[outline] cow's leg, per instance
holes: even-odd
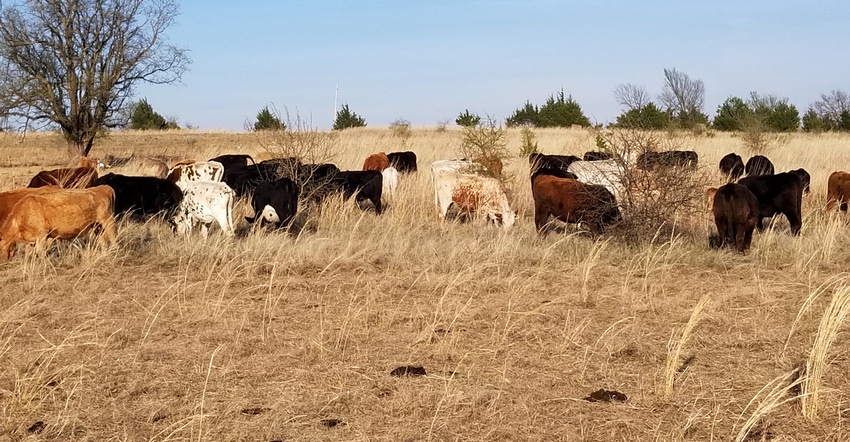
[[[15,245],[16,247],[15,241],[6,240],[2,240],[0,243],[0,260],[7,261],[11,259],[14,254],[15,250]]]
[[[546,232],[545,227],[548,221],[549,216],[549,212],[544,208],[540,207],[535,209],[535,226],[539,235],[545,236],[549,232]]]
[[[100,227],[101,231],[99,237],[107,245],[111,245],[115,244],[117,239],[116,224],[115,220],[113,216],[109,216],[108,218],[100,223]]]
[[[208,238],[208,234],[209,228],[208,224],[206,223],[201,222],[200,224],[201,234],[204,239]]]
[[[742,253],[746,250],[750,248],[754,229],[754,226],[750,224],[744,230],[745,232],[743,240],[743,247],[741,251]]]
[[[801,214],[793,209],[787,212],[783,212],[789,222],[791,229],[792,234],[796,236],[799,235],[800,230],[802,225]]]

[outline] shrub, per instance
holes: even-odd
[[[165,118],[153,110],[152,106],[147,101],[145,98],[130,105],[131,112],[129,124],[131,129],[144,130],[162,130],[167,128],[167,123]]]
[[[579,125],[583,127],[588,127],[591,125],[589,120],[583,113],[579,104],[570,97],[566,97],[562,89],[558,94],[551,95],[547,100],[546,104],[540,107],[538,115],[537,127],[570,127],[573,125]]]
[[[476,161],[481,168],[473,172],[478,172],[501,179],[504,183],[510,179],[500,171],[501,167],[497,166],[503,164],[503,160],[508,159],[507,140],[507,134],[505,129],[497,125],[493,119],[488,118],[485,123],[474,126],[464,126],[462,139],[459,151],[461,157]]]
[[[394,137],[401,138],[404,143],[411,135],[410,122],[403,118],[398,118],[390,124],[389,128]]]
[[[286,128],[285,124],[283,124],[276,111],[274,113],[266,106],[258,112],[256,121],[253,126],[254,131],[269,130],[282,130]]]
[[[658,108],[654,103],[651,102],[641,107],[632,109],[617,117],[615,126],[621,128],[627,128],[651,130],[660,130],[666,128],[670,122],[669,114]]]
[[[535,134],[531,128],[527,126],[523,126],[521,134],[522,138],[522,142],[519,153],[519,157],[527,157],[535,153],[539,153],[538,147],[538,143],[536,140]]]
[[[537,126],[539,122],[539,111],[538,107],[533,105],[528,100],[523,107],[515,110],[511,116],[507,118],[506,123],[507,127],[526,126]]]
[[[471,114],[467,109],[457,117],[455,121],[457,125],[465,128],[474,127],[478,126],[481,121],[481,117],[476,114]]]
[[[333,126],[333,130],[341,130],[349,128],[364,127],[367,125],[363,118],[350,110],[348,104],[344,104],[336,114],[335,120]]]

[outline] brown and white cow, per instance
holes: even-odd
[[[180,188],[185,190],[189,182],[221,182],[223,177],[224,169],[223,164],[213,161],[197,162],[189,164],[176,164],[169,172],[167,178],[168,180],[177,184]]]
[[[449,207],[453,205],[464,212],[484,214],[488,220],[500,224],[506,230],[513,226],[516,219],[516,215],[511,208],[500,181],[494,178],[463,172],[467,167],[474,166],[472,162],[463,160],[441,160],[433,163],[431,168],[433,183],[435,187],[435,203],[440,220],[445,220]]]
[[[175,212],[171,222],[176,234],[187,235],[200,223],[202,236],[207,238],[209,225],[214,222],[218,224],[223,232],[229,236],[234,234],[232,215],[233,202],[235,198],[235,193],[226,183],[207,181],[199,181],[195,182],[187,182],[183,192],[183,198]]]
[[[100,230],[102,239],[108,244],[113,244],[117,238],[113,208],[115,196],[113,189],[108,186],[97,186],[86,189],[50,189],[26,194],[15,204],[10,213],[0,224],[0,260],[9,260],[14,254],[18,242],[30,244],[46,238],[73,239],[91,230]]]

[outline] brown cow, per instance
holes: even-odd
[[[544,228],[548,221],[550,215],[561,221],[571,223],[586,222],[592,234],[596,235],[602,232],[606,226],[613,224],[620,219],[620,215],[617,203],[612,193],[603,186],[583,183],[574,179],[539,174],[532,177],[532,191],[535,207],[535,225],[540,235],[546,234]]]
[[[72,239],[92,230],[100,230],[107,244],[112,244],[116,241],[115,220],[113,214],[115,195],[110,186],[97,186],[87,189],[58,189],[25,195],[13,208],[10,215],[0,224],[0,260],[4,261],[10,259],[14,254],[17,243],[22,242],[30,244],[46,238]]]
[[[64,188],[84,188],[92,186],[94,181],[98,178],[97,168],[103,163],[86,157],[80,157],[78,167],[72,168],[64,168],[42,171],[34,176],[27,187],[34,188],[48,186],[58,186]]]
[[[364,162],[363,169],[361,169],[365,171],[369,170],[373,170],[381,172],[389,166],[389,159],[385,152],[381,152],[368,156]]]
[[[743,253],[750,247],[753,232],[760,218],[758,198],[745,186],[735,183],[729,183],[719,188],[715,195],[713,203],[713,212],[718,233],[718,238],[710,240],[710,244],[720,247],[725,245],[734,246],[738,252]]]
[[[26,195],[43,193],[55,191],[62,188],[55,186],[43,186],[45,187],[16,189],[10,191],[0,192],[0,225],[5,220],[12,211],[13,207]]]
[[[850,173],[841,171],[836,171],[829,175],[827,186],[827,200],[826,211],[831,211],[837,203],[839,206],[839,210],[845,212],[848,210],[848,201],[850,201]]]

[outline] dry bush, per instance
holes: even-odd
[[[764,155],[786,144],[789,139],[789,134],[772,131],[759,117],[753,116],[747,119],[742,123],[743,129],[739,134],[742,143],[744,148],[749,154],[753,155],[757,154]]]
[[[477,126],[467,126],[463,127],[462,139],[458,149],[459,155],[463,158],[476,161],[475,170],[469,171],[499,178],[503,183],[510,181],[510,177],[504,174],[501,168],[510,155],[507,148],[507,130],[497,124],[495,120],[488,118]]]
[[[710,180],[705,170],[682,167],[660,167],[650,172],[636,168],[637,160],[644,153],[677,150],[690,150],[685,147],[688,138],[686,134],[670,134],[632,129],[616,129],[597,133],[598,143],[605,145],[619,165],[623,192],[619,201],[623,218],[613,233],[627,242],[646,243],[659,236],[666,237],[681,234],[693,235],[696,230],[697,220],[704,215],[704,191]]]
[[[333,131],[323,131],[313,127],[311,123],[298,115],[292,116],[285,110],[286,129],[253,131],[252,132],[258,145],[265,151],[275,158],[296,158],[306,164],[319,164],[332,161],[338,154],[338,134]]]

